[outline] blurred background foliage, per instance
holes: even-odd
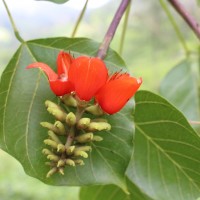
[[[169,70],[185,58],[185,53],[170,22],[167,17],[159,2],[154,0],[145,1],[135,0],[132,2],[124,46],[122,56],[126,63],[129,71],[135,76],[142,76],[144,81],[141,89],[145,89],[157,92],[162,80]],[[47,2],[28,0],[6,0],[7,3],[22,37],[26,40],[38,38],[55,37],[63,36],[70,37],[75,23],[83,6],[85,1],[78,3],[72,0],[65,4],[59,5]],[[0,150],[1,163],[0,161],[0,200],[18,200],[35,199],[40,200],[65,198],[71,200],[78,200],[78,188],[54,187],[48,186],[36,180],[25,175],[21,166],[15,159]],[[98,1],[89,0],[88,8],[79,28],[76,37],[84,37],[91,38],[99,42],[101,42],[116,10],[121,0],[103,0],[98,7]],[[0,75],[19,45],[19,43],[15,38],[9,20],[2,2],[0,4]],[[191,58],[197,61],[197,56],[199,41],[181,18],[170,8],[171,12],[175,18],[178,25],[192,54]],[[199,8],[195,0],[181,0],[196,19],[200,19],[200,15]],[[122,27],[122,22],[111,45],[114,50],[119,51],[119,42],[121,37]]]

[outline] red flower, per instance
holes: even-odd
[[[73,59],[70,54],[69,54],[62,51],[58,54],[57,61],[57,75],[47,64],[39,62],[33,63],[26,67],[27,69],[34,68],[39,68],[43,70],[46,74],[48,78],[51,90],[55,93],[54,94],[58,96],[62,96],[73,91],[74,87],[73,86],[68,80],[68,72],[73,61]]]
[[[130,76],[129,74],[125,73],[123,74],[117,73],[113,75],[112,75],[107,82],[99,91],[96,95],[95,98],[98,103],[102,109],[104,111],[109,114],[113,114],[119,111],[136,92],[140,86],[142,82],[141,78],[138,79]]]
[[[103,61],[98,58],[92,58],[84,56],[82,56],[73,60],[72,64],[69,71],[69,81],[73,83],[75,90],[76,95],[78,96],[80,100],[90,101],[96,94],[101,87],[106,83],[108,76],[108,72],[106,67]]]

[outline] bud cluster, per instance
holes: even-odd
[[[111,129],[111,125],[104,119],[99,118],[95,119],[91,119],[83,116],[85,111],[90,113],[96,116],[102,115],[103,113],[100,108],[96,105],[91,106],[86,103],[82,101],[76,100],[73,96],[68,94],[61,98],[61,106],[51,101],[47,100],[45,103],[48,112],[55,117],[56,120],[54,124],[47,122],[41,122],[42,126],[48,129],[48,139],[44,139],[44,144],[48,146],[41,151],[46,156],[49,161],[45,163],[50,166],[50,169],[46,176],[49,177],[55,173],[59,173],[64,175],[64,171],[65,167],[69,166],[84,165],[83,159],[88,158],[88,153],[93,149],[90,145],[91,142],[99,142],[103,140],[103,138],[99,136],[95,135],[95,132],[103,130],[108,131]],[[66,111],[65,107],[76,107],[76,113]]]

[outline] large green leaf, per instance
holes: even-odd
[[[101,184],[114,184],[118,185],[125,190],[125,179],[124,174],[129,161],[132,149],[133,125],[131,117],[133,102],[132,100],[122,111],[115,115],[107,116],[108,120],[112,127],[111,132],[104,132],[98,133],[105,139],[101,142],[92,144],[93,150],[89,156],[85,161],[85,166],[69,167],[65,170],[65,175],[55,175],[48,179],[45,176],[49,168],[44,165],[45,158],[40,151],[45,147],[43,141],[47,136],[47,131],[39,125],[40,121],[52,121],[52,119],[45,109],[44,103],[45,99],[56,100],[50,89],[46,78],[38,69],[24,70],[27,65],[36,61],[43,62],[55,67],[56,59],[57,55],[60,50],[70,51],[75,56],[83,54],[92,56],[96,54],[99,44],[91,40],[83,38],[76,39],[62,38],[51,38],[49,39],[44,39],[29,41],[21,45],[13,57],[2,75],[0,86],[0,144],[1,148],[19,160],[25,169],[26,173],[41,180],[46,183],[54,185],[78,185]],[[116,53],[110,50],[105,61],[111,71],[121,69],[118,67],[124,67],[124,63]]]
[[[65,3],[70,0],[35,0],[38,1],[49,1],[54,3],[61,4]]]
[[[172,69],[166,76],[162,82],[160,88],[160,93],[181,110],[190,121],[200,121],[200,93],[199,89],[200,77],[198,69],[198,65],[189,60],[184,60]]]
[[[124,193],[120,188],[114,185],[107,185],[99,186],[85,187],[81,188],[80,195],[80,200],[102,200],[102,198],[108,200],[147,200],[151,200],[151,198],[150,198],[143,193],[129,180],[127,180],[127,183],[128,189],[130,193],[128,194]]]
[[[140,91],[135,95],[136,106],[134,115],[136,127],[134,145],[134,154],[127,171],[127,175],[131,181],[132,181],[142,190],[155,200],[167,200],[171,199],[178,200],[195,200],[200,194],[200,138],[197,134],[191,127],[184,116],[179,111],[163,98],[150,92],[144,91]]]

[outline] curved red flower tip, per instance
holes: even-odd
[[[69,81],[72,82],[75,88],[76,95],[78,96],[80,100],[90,101],[95,95],[102,86],[106,83],[108,76],[108,72],[106,66],[103,61],[98,58],[91,58],[86,56],[82,56],[75,59],[74,60],[69,71]]]
[[[73,56],[72,58],[71,55],[62,51],[58,54],[57,61],[57,75],[47,64],[39,62],[33,63],[27,66],[26,69],[35,68],[39,68],[45,72],[48,78],[51,90],[53,91],[55,95],[60,96],[62,96],[69,93],[74,90],[72,83],[71,84],[68,80],[68,72],[70,68],[71,64],[73,60]]]
[[[113,114],[117,112],[122,109],[127,102],[136,92],[142,83],[142,78],[138,78],[130,77],[130,75],[126,73],[122,74],[118,73],[115,73],[115,74],[111,76],[107,82],[99,91],[95,97],[96,100],[104,112],[108,113],[109,114]]]

